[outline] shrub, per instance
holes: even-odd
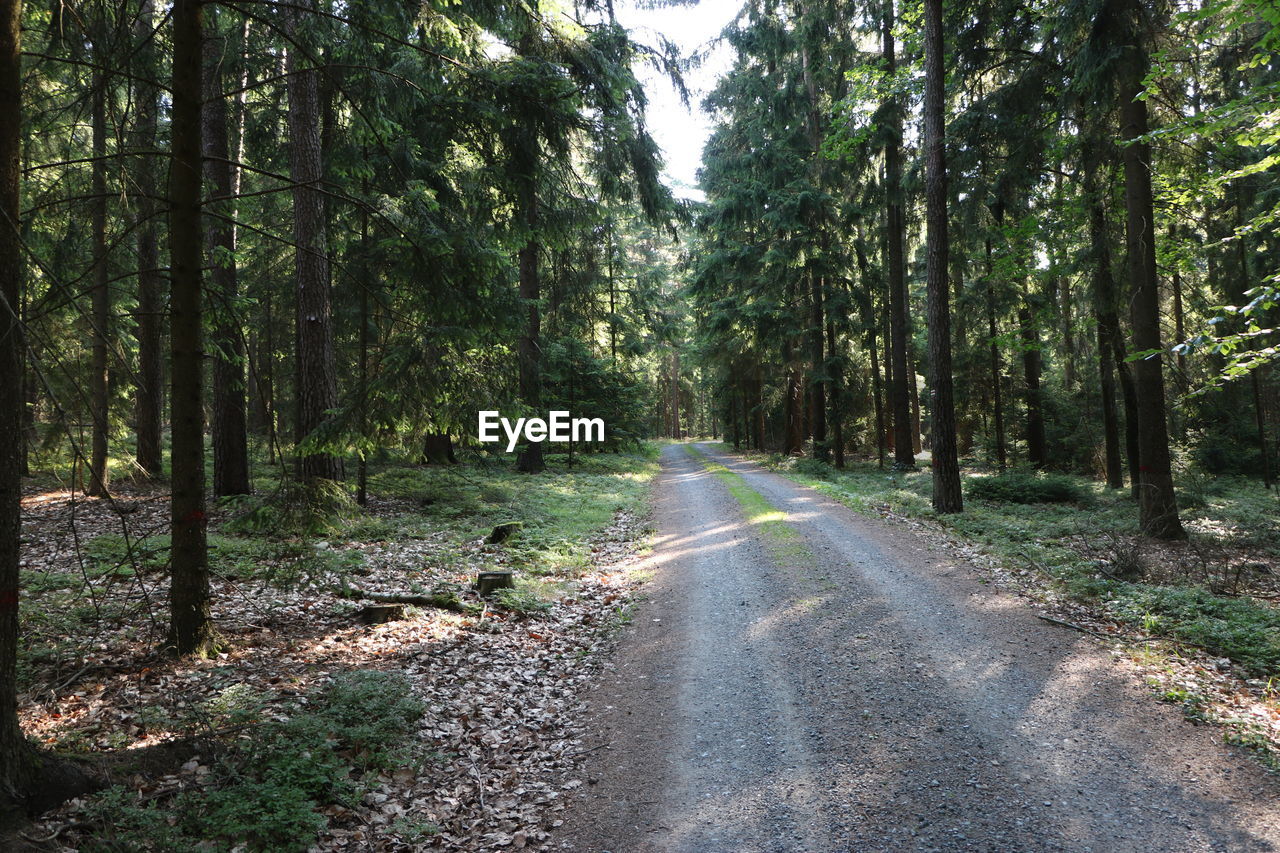
[[[413,695],[406,677],[375,671],[360,671],[338,676],[305,708],[297,706],[292,717],[259,724],[250,737],[238,738],[227,745],[214,766],[210,784],[166,800],[143,801],[133,791],[117,786],[93,796],[85,810],[85,819],[100,830],[80,847],[88,851],[177,850],[240,850],[305,851],[326,823],[320,808],[329,803],[351,803],[358,798],[358,782],[349,776],[349,767],[357,773],[388,769],[404,758],[405,745],[426,706]],[[258,697],[246,690],[228,688],[216,702],[221,712],[236,711],[245,705],[257,706]]]
[[[794,471],[805,476],[821,479],[828,479],[832,476],[833,470],[828,464],[814,459],[805,458],[797,460],[794,465]]]
[[[970,498],[995,502],[1024,504],[1043,503],[1076,503],[1085,501],[1086,495],[1076,482],[1067,477],[1058,475],[1040,475],[1021,472],[1012,472],[996,476],[967,478],[967,493]]]

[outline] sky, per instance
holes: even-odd
[[[690,91],[690,106],[686,108],[665,76],[647,67],[641,68],[639,76],[649,98],[647,115],[649,130],[664,153],[666,181],[678,197],[701,200],[703,196],[697,185],[696,173],[700,165],[703,147],[711,131],[710,118],[700,109],[701,100],[731,64],[731,52],[721,43],[714,48],[699,68],[686,73],[686,84]],[[675,43],[685,56],[707,51],[723,29],[737,14],[744,0],[701,0],[695,5],[642,10],[628,0],[615,8],[619,22],[631,31],[635,40],[641,43],[657,43],[652,34],[658,33]]]

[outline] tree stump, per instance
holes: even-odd
[[[447,465],[458,464],[454,451],[450,433],[431,433],[424,437],[423,458],[424,464],[437,465]]]
[[[514,588],[513,573],[509,570],[499,570],[495,571],[482,571],[477,575],[476,587],[480,596],[486,596],[497,589]]]
[[[360,622],[367,625],[372,625],[404,619],[405,608],[404,604],[371,604],[362,608],[357,615]]]
[[[506,541],[514,536],[522,527],[522,522],[507,522],[496,526],[491,533],[484,541],[488,544],[499,544]]]

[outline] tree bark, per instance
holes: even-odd
[[[296,303],[295,336],[297,415],[295,442],[302,446],[328,419],[328,413],[338,406],[336,359],[330,291],[330,274],[324,197],[319,188],[323,180],[321,133],[320,73],[296,47],[288,52],[289,94],[288,118],[291,177],[293,184],[293,231],[296,272]],[[342,479],[341,459],[331,453],[305,449],[301,454],[301,473],[304,480]],[[315,0],[298,0],[297,6],[287,11],[288,28],[295,41],[302,40],[300,23],[305,15],[315,11]]]
[[[91,496],[104,497],[108,495],[109,481],[108,463],[109,399],[108,336],[110,332],[110,296],[108,279],[106,226],[107,210],[106,181],[106,75],[99,69],[93,75],[91,101],[92,146],[91,191],[93,197],[91,217],[93,271],[93,283],[91,295],[91,362],[89,380],[90,412],[92,431],[89,476],[86,493]],[[105,22],[99,20],[94,30],[94,60],[104,66],[109,62],[103,47]]]
[[[228,139],[227,105],[222,95],[227,45],[217,23],[216,6],[210,5],[203,47],[205,97],[202,111],[205,178],[211,197],[225,200],[213,203],[204,236],[213,316],[211,345],[213,350],[212,395],[213,494],[218,497],[251,493],[248,462],[244,340],[237,317],[238,283],[234,196],[236,191]]]
[[[815,458],[822,461],[829,461],[832,455],[828,444],[826,410],[827,404],[826,387],[829,381],[824,349],[824,299],[825,277],[811,274],[811,300],[810,337],[813,374],[810,384],[810,418],[813,442],[813,453]]]
[[[996,456],[999,470],[1004,472],[1008,463],[1004,424],[1002,389],[1002,367],[998,341],[998,330],[992,273],[993,269],[991,259],[991,241],[989,237],[985,240],[987,315],[988,320],[990,368],[993,399],[993,426]]]
[[[137,321],[138,371],[135,401],[136,458],[139,466],[149,477],[157,478],[163,475],[161,441],[163,382],[162,329],[162,296],[163,278],[160,268],[160,246],[156,203],[156,163],[151,155],[144,155],[138,164],[137,295]],[[137,64],[139,80],[136,84],[137,124],[136,135],[139,150],[151,151],[156,149],[159,88],[150,82],[157,74],[156,52],[152,35],[155,16],[154,0],[142,0],[139,17],[135,25],[135,34],[139,43]]]
[[[1171,468],[1163,376],[1156,257],[1150,145],[1141,139],[1148,133],[1147,102],[1141,97],[1149,62],[1143,35],[1144,11],[1140,0],[1123,0],[1128,24],[1119,76],[1121,138],[1126,141],[1122,156],[1125,174],[1128,267],[1131,289],[1130,309],[1134,346],[1138,353],[1156,353],[1142,356],[1133,366],[1138,402],[1137,416],[1140,482],[1139,499],[1140,523],[1144,533],[1159,539],[1183,539],[1187,536],[1179,520]]]
[[[924,147],[926,176],[928,331],[932,429],[931,442],[933,491],[932,504],[938,513],[960,512],[963,507],[956,438],[950,333],[949,244],[944,136],[944,50],[942,30],[942,0],[924,0],[925,91],[924,114]]]
[[[841,357],[837,353],[835,323],[829,313],[826,325],[828,361],[830,368],[830,398],[832,457],[833,464],[838,470],[846,467],[844,440],[842,388],[843,374]]]
[[[1098,164],[1096,157],[1087,157],[1085,165],[1085,193],[1089,211],[1090,252],[1092,263],[1092,286],[1093,308],[1097,331],[1099,383],[1101,395],[1104,442],[1105,474],[1108,488],[1122,489],[1124,484],[1117,408],[1114,351],[1112,342],[1118,334],[1109,234],[1104,206],[1097,174]]]
[[[1024,301],[1018,312],[1025,389],[1027,454],[1030,466],[1037,469],[1044,467],[1047,453],[1041,389],[1042,362],[1040,336],[1031,306]]]
[[[20,41],[21,3],[17,0],[0,0],[0,114],[7,117],[0,125],[0,434],[10,438],[0,443],[0,827],[14,824],[21,816],[21,794],[30,779],[32,750],[21,731],[17,714],[17,660],[19,640],[19,556],[21,536],[21,452],[18,441],[11,440],[21,431],[21,378],[24,362],[23,332],[17,310],[25,261],[18,231],[21,166],[21,94]]]
[[[205,508],[204,431],[201,200],[202,0],[175,0],[172,13],[173,49],[171,170],[169,179],[171,284],[171,418],[172,428],[171,477],[171,644],[179,655],[206,656],[217,646],[211,619]]]
[[[890,403],[893,415],[895,468],[915,469],[912,421],[910,407],[908,346],[910,333],[907,316],[904,249],[905,229],[902,195],[902,166],[901,162],[902,126],[901,105],[895,96],[888,105],[884,155],[885,159],[887,262],[887,282],[889,293],[890,329]],[[895,14],[893,0],[887,0],[882,25],[882,41],[885,72],[891,77],[897,73],[893,30]]]

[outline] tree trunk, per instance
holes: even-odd
[[[1138,405],[1137,418],[1141,487],[1139,491],[1140,524],[1144,533],[1159,539],[1182,539],[1186,536],[1179,519],[1169,450],[1162,365],[1158,282],[1157,276],[1150,144],[1140,140],[1148,133],[1147,102],[1141,96],[1149,62],[1141,33],[1144,15],[1140,0],[1126,0],[1130,36],[1120,66],[1119,89],[1121,136],[1126,142],[1122,156],[1124,166],[1128,264],[1131,289],[1130,309],[1134,346],[1138,353],[1147,353],[1133,365]]]
[[[884,155],[885,160],[887,261],[887,283],[889,294],[890,328],[890,381],[889,394],[893,420],[895,467],[909,469],[915,468],[912,422],[910,407],[908,342],[910,334],[907,317],[904,250],[905,230],[902,195],[902,167],[901,163],[902,125],[901,106],[897,98],[892,97],[886,111],[888,123]],[[893,31],[895,13],[893,0],[887,0],[882,25],[882,41],[885,72],[891,77],[897,72]]]
[[[831,455],[827,433],[826,409],[827,405],[826,385],[829,381],[824,350],[824,299],[825,277],[811,275],[811,301],[810,336],[813,377],[810,384],[810,413],[814,458],[823,461],[830,461]]]
[[[21,536],[21,463],[19,443],[11,439],[21,431],[21,378],[24,362],[23,332],[17,316],[10,310],[0,312],[0,434],[9,438],[0,443],[0,827],[11,826],[21,818],[21,793],[29,786],[33,752],[21,730],[17,714],[17,661],[19,642],[19,556]],[[17,0],[0,0],[0,114],[7,117],[0,125],[0,223],[0,302],[8,306],[18,306],[25,259],[16,226],[20,211],[21,92],[20,45],[21,3]]]
[[[963,507],[957,449],[953,389],[948,273],[949,245],[944,137],[944,53],[942,29],[942,0],[925,0],[924,13],[925,70],[924,141],[927,219],[927,281],[928,303],[929,385],[931,396],[931,442],[933,491],[932,504],[938,513],[960,512]]]
[[[766,446],[765,416],[763,394],[763,379],[761,365],[757,361],[754,380],[755,404],[753,409],[754,417],[755,446],[758,451],[763,452]]]
[[[1042,365],[1040,336],[1031,307],[1024,302],[1018,311],[1025,390],[1025,403],[1027,408],[1026,431],[1028,462],[1032,468],[1042,468],[1047,460],[1046,440],[1041,393],[1041,383]]]
[[[1005,471],[1008,463],[1004,424],[1002,390],[1002,368],[998,342],[998,331],[993,282],[992,281],[991,242],[989,236],[985,243],[986,268],[987,278],[986,287],[991,379],[993,399],[993,424],[995,447],[999,471]]]
[[[151,478],[162,476],[161,430],[163,389],[162,323],[162,294],[163,278],[160,268],[160,249],[156,202],[156,162],[151,155],[143,155],[138,165],[137,294],[137,321],[138,371],[135,401],[136,459],[140,468]],[[155,17],[154,0],[143,0],[134,33],[138,41],[138,80],[136,93],[138,149],[145,151],[155,150],[159,107],[159,89],[151,81],[157,74],[154,41],[151,34]]]
[[[1097,173],[1097,157],[1087,157],[1085,167],[1085,192],[1089,209],[1089,229],[1092,260],[1092,285],[1093,307],[1097,330],[1099,383],[1101,392],[1106,482],[1109,488],[1120,489],[1124,484],[1119,432],[1119,421],[1116,400],[1114,352],[1112,342],[1118,334],[1109,234]]]
[[[288,52],[289,92],[288,120],[290,165],[293,188],[293,222],[296,274],[296,393],[298,400],[294,442],[301,445],[326,423],[328,412],[338,406],[334,335],[330,293],[330,276],[324,195],[318,189],[323,180],[321,141],[320,73],[296,47]],[[342,474],[341,460],[333,453],[304,450],[301,457],[301,474],[306,481],[317,479],[341,480]],[[299,0],[297,7],[287,11],[288,30],[295,41],[301,39],[302,18],[315,10],[315,0]]]
[[[106,186],[106,75],[100,69],[93,74],[91,99],[92,151],[94,159],[91,167],[93,284],[91,299],[91,361],[89,387],[92,433],[87,495],[103,497],[108,496],[109,478],[108,469],[109,400],[108,337],[110,330],[110,301],[106,230],[107,205]],[[105,21],[95,28],[94,60],[104,65],[109,61],[100,42],[104,37]]]
[[[170,642],[179,655],[206,656],[218,645],[211,620],[205,509],[204,436],[201,198],[202,3],[198,0],[175,0],[172,13],[173,41],[171,151],[169,195],[171,338],[171,541]]]
[[[838,469],[842,469],[846,466],[843,426],[843,406],[841,396],[841,385],[843,381],[843,372],[841,358],[837,353],[835,323],[829,313],[826,326],[828,361],[831,373],[830,380],[830,399],[832,438],[833,464]]]
[[[238,276],[235,254],[236,245],[233,167],[230,156],[226,102],[222,95],[226,41],[218,27],[215,6],[209,6],[203,50],[205,99],[202,110],[205,178],[211,197],[224,200],[212,203],[205,234],[212,314],[212,393],[213,494],[218,497],[250,493],[247,439],[245,373],[245,350],[237,312]]]
[[[447,465],[458,464],[450,433],[431,433],[424,436],[423,455],[424,464]]]

